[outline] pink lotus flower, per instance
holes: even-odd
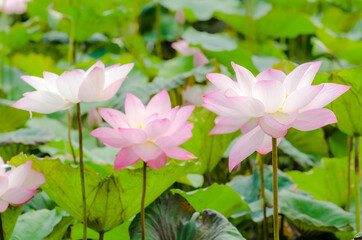
[[[201,66],[207,64],[209,61],[200,49],[196,48],[189,47],[190,42],[185,40],[179,40],[177,41],[172,43],[171,46],[173,48],[178,52],[186,56],[194,56],[194,58],[193,62],[195,67]]]
[[[2,159],[0,157],[0,212],[3,212],[7,209],[9,204],[15,206],[19,206],[24,204],[30,200],[37,191],[37,188],[45,182],[45,179],[42,173],[35,170],[31,169],[32,161],[27,161],[26,163],[16,167],[10,165],[4,164]],[[10,171],[6,171],[9,167]]]
[[[230,133],[239,129],[245,134],[234,144],[229,157],[229,171],[255,151],[265,154],[271,151],[271,137],[281,139],[287,132],[288,128],[292,127],[304,131],[310,131],[338,121],[331,110],[322,108],[351,88],[347,86],[329,83],[311,86],[311,84],[322,62],[313,62],[300,65],[287,75],[280,70],[270,69],[265,71],[254,77],[251,72],[239,65],[231,63],[236,73],[237,83],[224,75],[216,73],[207,74],[207,78],[219,89],[204,96],[204,107],[219,115],[215,120],[216,125],[210,134]]]
[[[127,94],[125,104],[125,114],[119,111],[112,109],[98,109],[104,120],[110,124],[112,128],[104,127],[93,130],[90,135],[92,135],[103,141],[105,145],[115,148],[121,149],[117,155],[115,161],[115,171],[137,163],[141,159],[154,169],[162,168],[167,162],[167,156],[176,159],[184,160],[196,158],[195,156],[178,146],[189,139],[192,135],[193,124],[186,121],[193,111],[194,106],[179,107],[171,108],[171,103],[167,91],[163,90],[152,98],[146,107],[136,96],[129,93]]]
[[[68,109],[72,107],[75,104],[81,102],[89,102],[106,101],[115,95],[128,74],[131,70],[134,64],[134,63],[122,65],[116,64],[106,68],[102,62],[99,61],[86,71],[78,69],[69,72],[67,71],[59,76],[56,74],[48,72],[43,72],[44,78],[42,78],[31,76],[22,76],[23,80],[36,89],[36,91],[25,93],[22,98],[12,105],[13,107],[25,110],[46,114]]]
[[[0,12],[3,12],[7,14],[24,14],[27,8],[27,2],[31,1],[29,0],[0,0]]]

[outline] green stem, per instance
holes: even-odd
[[[2,41],[1,52],[1,88],[5,89],[5,45]],[[7,21],[6,20],[6,13],[4,12],[2,13],[1,26],[2,26],[1,31],[2,33],[0,34],[6,34]],[[3,2],[4,10],[5,8],[6,0],[4,0]]]
[[[82,195],[83,213],[83,240],[87,240],[87,213],[86,204],[85,185],[84,167],[83,156],[83,150],[82,131],[82,125],[81,116],[80,103],[78,103],[77,106],[77,117],[78,121],[79,141],[79,164],[80,168],[81,188]]]
[[[72,142],[71,136],[72,122],[73,124],[72,117],[71,109],[69,109],[67,110],[68,126],[68,139],[71,151],[73,158],[74,164],[77,164],[76,157]]]
[[[257,161],[259,162],[260,174],[261,187],[260,192],[261,190],[261,195],[263,202],[263,239],[265,239],[266,240],[268,235],[267,225],[266,206],[265,190],[264,181],[263,162],[263,158],[261,154],[257,152]]]
[[[69,69],[71,67],[73,63],[74,49],[74,42],[75,26],[74,22],[72,18],[73,17],[67,16],[68,21],[69,19],[70,25],[69,41],[68,44],[68,65]]]
[[[254,45],[255,37],[254,30],[255,32],[255,22],[253,18],[254,13],[255,1],[253,0],[246,0],[244,1],[245,17],[245,37],[249,44],[250,49],[252,50]]]
[[[14,87],[14,80],[13,67],[11,61],[9,61],[9,69],[8,67],[9,71],[8,70],[9,78],[9,83],[10,87],[9,90],[9,94],[10,98],[13,98],[14,89],[13,85]]]
[[[212,184],[212,180],[211,175],[209,171],[208,170],[205,174],[206,182],[207,186],[211,186]]]
[[[99,235],[99,240],[103,240],[104,238],[104,232],[100,232]]]
[[[144,240],[146,239],[145,224],[145,204],[146,186],[146,179],[147,165],[144,161],[143,168],[143,187],[141,203],[141,211],[140,215],[141,219],[141,230],[142,238],[140,239]]]
[[[68,47],[68,68],[70,69],[73,63],[74,47],[74,39],[75,25],[73,20],[70,16],[66,16],[70,23],[70,29]],[[76,157],[72,142],[71,137],[72,122],[72,118],[71,109],[68,109],[67,113],[68,121],[68,138],[72,155],[73,157],[74,164],[77,164]]]
[[[347,169],[347,197],[345,209],[347,211],[349,211],[350,207],[350,203],[351,187],[351,161],[352,143],[352,136],[348,136],[347,139],[347,152],[348,156]]]
[[[2,221],[2,216],[0,212],[0,240],[5,240],[4,235],[4,233]]]
[[[277,144],[277,140],[276,138],[272,138],[272,159],[273,179],[273,222],[274,236],[274,240],[279,240],[279,231],[278,212],[278,165],[278,161]]]
[[[1,59],[0,62],[1,60],[0,73],[1,71],[0,80],[0,88],[2,88],[5,92],[5,67],[3,53],[1,53],[2,57],[1,55]]]
[[[282,240],[284,240],[285,239],[284,234],[284,219],[285,221],[284,217],[285,219],[284,215],[281,215],[281,220],[280,233],[279,233],[281,237]]]
[[[156,52],[158,57],[162,59],[163,58],[162,53],[161,36],[161,5],[162,4],[158,3],[156,5],[156,30],[157,34],[156,45]]]
[[[361,231],[360,212],[360,190],[359,183],[360,185],[359,168],[359,136],[355,136],[355,208],[356,220],[356,224],[357,232],[359,232]]]

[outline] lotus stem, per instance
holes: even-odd
[[[274,236],[274,240],[279,240],[279,231],[278,212],[278,161],[277,144],[277,140],[276,138],[272,138],[272,159],[273,179],[273,222]]]
[[[74,164],[77,164],[75,152],[73,146],[71,137],[72,121],[72,116],[71,109],[69,109],[67,110],[68,126],[68,139],[71,151],[73,158]]]
[[[356,226],[357,232],[360,232],[361,231],[360,212],[360,190],[359,183],[360,185],[359,168],[359,136],[355,136],[355,206],[356,222]]]
[[[158,57],[162,59],[163,58],[162,53],[161,36],[161,5],[160,3],[156,3],[156,30],[157,34],[156,45],[156,52]]]
[[[142,238],[140,239],[144,240],[146,239],[145,224],[145,204],[146,186],[146,179],[147,165],[144,161],[143,168],[143,187],[141,203],[141,211],[140,215],[141,219],[141,230]]]
[[[2,221],[2,216],[0,213],[0,240],[5,240],[4,235],[4,233]]]
[[[285,239],[284,234],[284,230],[285,216],[283,215],[281,215],[281,224],[279,234],[280,235],[282,240],[284,240]]]
[[[3,42],[2,41],[1,48],[1,88],[4,88],[5,86],[5,65],[4,60],[5,62],[5,47]],[[1,23],[1,30],[5,35],[7,23],[6,20],[6,15],[5,10],[2,14]],[[2,9],[5,9],[6,1],[7,0],[4,0],[3,3],[4,8]]]
[[[69,39],[68,46],[68,68],[72,68],[71,67],[73,63],[74,47],[74,41],[75,25],[73,20],[70,16],[66,16],[66,17],[69,21],[70,25]],[[71,109],[68,109],[67,113],[68,121],[68,139],[71,151],[73,158],[74,164],[77,164],[76,157],[73,146],[71,138],[72,120],[72,116]]]
[[[261,154],[257,152],[257,160],[259,164],[260,172],[261,189],[260,189],[263,202],[263,239],[266,240],[268,235],[267,225],[266,206],[265,190],[264,181],[263,162],[263,158]]]
[[[211,186],[212,184],[211,173],[210,175],[209,169],[205,174],[205,175],[207,186]]]
[[[78,103],[77,106],[77,117],[78,121],[79,141],[79,165],[80,169],[81,189],[82,195],[83,215],[83,240],[87,240],[87,210],[86,205],[85,186],[84,166],[83,157],[83,150],[82,131],[82,127],[81,114],[80,103]]]
[[[100,232],[99,235],[99,240],[103,240],[104,238],[104,232]]]
[[[69,69],[71,67],[73,63],[74,49],[74,42],[75,26],[74,22],[72,18],[73,17],[68,16],[68,18],[70,25],[69,41],[68,44],[68,65]]]
[[[245,17],[246,27],[245,32],[246,30],[245,36],[246,34],[246,39],[249,43],[250,44],[249,46],[252,50],[254,45],[255,39],[255,22],[253,17],[255,8],[255,0],[246,0],[244,1]]]
[[[351,160],[352,142],[352,136],[348,136],[347,139],[347,152],[348,156],[347,163],[348,167],[347,168],[347,197],[345,209],[347,211],[351,210],[350,209],[350,204],[351,186]]]

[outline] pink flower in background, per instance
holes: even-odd
[[[196,84],[192,86],[187,86],[187,88],[183,91],[182,92],[183,105],[191,105],[202,106],[204,102],[203,97],[206,94],[212,91],[217,89],[214,85],[210,84],[203,86]]]
[[[27,161],[26,163],[16,167],[11,166],[3,163],[2,159],[0,157],[0,212],[4,212],[8,207],[9,203],[14,206],[19,206],[24,204],[30,200],[37,191],[37,188],[45,182],[45,179],[42,173],[35,170],[31,169],[32,161]],[[11,169],[6,171],[9,167]]]
[[[110,124],[112,128],[106,127],[102,127],[94,130],[90,134],[101,140],[106,145],[115,148],[121,149],[117,155],[115,161],[115,169],[119,170],[136,163],[141,159],[148,164],[148,166],[154,169],[162,168],[167,162],[167,157],[183,160],[196,158],[195,156],[178,146],[188,140],[192,135],[193,124],[187,121],[195,106],[186,106],[179,109],[179,107],[171,108],[171,103],[167,91],[163,90],[152,98],[146,107],[136,96],[129,93],[127,94],[125,104],[125,114],[114,109],[98,109],[104,120]]]
[[[181,24],[185,23],[185,17],[184,12],[181,8],[181,10],[177,11],[175,15],[175,18],[177,22]]]
[[[29,2],[32,0],[0,0],[0,12],[3,12],[7,14],[24,14],[27,8],[27,2]]]
[[[101,117],[95,108],[92,107],[89,112],[87,116],[87,122],[89,126],[93,127],[97,127],[102,122],[102,118]]]
[[[106,101],[115,95],[128,74],[131,70],[134,64],[134,63],[122,65],[116,64],[106,68],[103,63],[99,61],[86,71],[78,69],[69,72],[67,71],[59,76],[56,74],[48,72],[43,73],[43,78],[32,76],[22,76],[23,80],[37,90],[35,91],[25,93],[22,98],[12,105],[13,107],[25,110],[46,114],[68,109],[72,107],[75,104],[81,102],[89,102]]]
[[[216,125],[210,134],[230,133],[240,129],[245,134],[234,144],[229,157],[229,171],[255,151],[265,154],[271,151],[271,137],[281,139],[287,132],[288,128],[292,127],[304,131],[310,131],[338,121],[331,110],[322,108],[351,88],[349,86],[327,83],[313,86],[311,84],[322,62],[313,62],[300,65],[287,75],[280,70],[270,69],[265,71],[254,77],[251,72],[239,65],[232,63],[236,74],[237,82],[224,75],[216,73],[207,74],[207,78],[219,89],[204,96],[204,107],[219,115],[215,120]]]
[[[201,50],[197,48],[189,47],[190,42],[185,40],[179,40],[177,41],[172,43],[171,45],[175,50],[183,55],[188,56],[194,56],[194,58],[193,62],[195,67],[196,67],[207,64],[209,62],[208,60]]]

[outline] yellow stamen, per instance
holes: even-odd
[[[288,94],[286,94],[286,96],[283,102],[283,103],[279,109],[278,110],[278,111],[282,111],[284,106],[285,99],[288,99],[286,98],[290,95]]]

